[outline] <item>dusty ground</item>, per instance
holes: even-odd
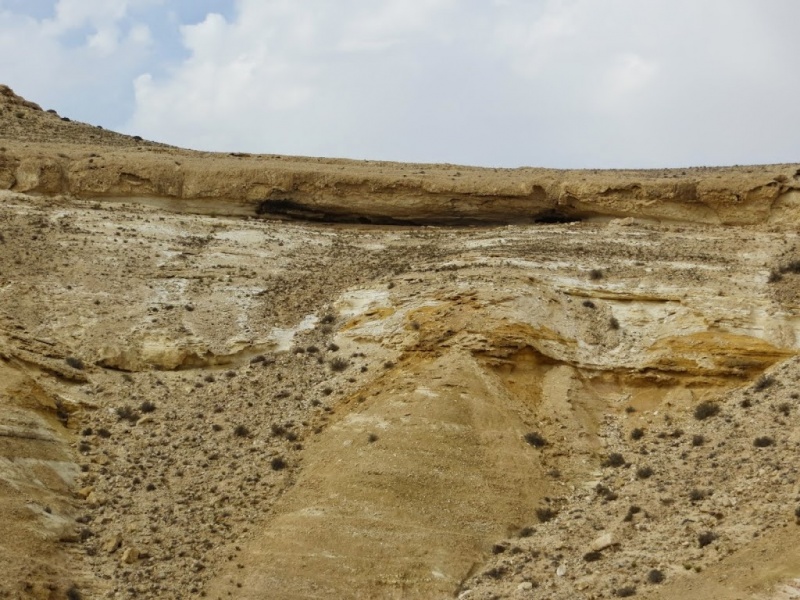
[[[173,149],[59,119],[6,92],[0,118],[6,191],[0,191],[0,504],[7,533],[0,545],[0,598],[609,598],[792,598],[798,596],[800,487],[796,458],[800,440],[797,233],[793,232],[798,165],[680,172],[566,173],[208,155]],[[267,197],[235,186],[286,177],[295,176],[291,209],[276,216],[311,219],[286,222],[257,209]],[[473,226],[429,226],[457,204],[448,185],[459,185]],[[695,200],[663,198],[661,206],[649,194],[671,178],[694,182]],[[187,193],[192,167],[226,175],[219,192]],[[395,189],[403,214],[380,209],[394,182],[422,169],[418,184]],[[580,189],[575,201],[534,191],[541,178],[553,178],[552,189]],[[579,178],[615,183],[610,204]],[[183,167],[178,194],[154,175]],[[733,205],[697,190],[739,197],[740,218]],[[528,193],[492,197],[491,190],[518,186]],[[536,216],[555,209],[558,222],[534,223]],[[371,223],[348,223],[364,208]],[[102,159],[114,177],[95,174]]]

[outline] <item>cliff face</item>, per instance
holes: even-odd
[[[498,224],[564,221],[594,217],[626,217],[695,223],[748,225],[770,223],[789,228],[800,221],[800,165],[688,169],[656,171],[562,171],[542,169],[480,169],[449,165],[425,165],[235,154],[224,155],[192,152],[144,141],[62,120],[4,89],[0,93],[5,103],[3,113],[8,142],[0,159],[0,189],[39,194],[63,194],[86,199],[147,199],[178,210],[224,215],[247,215],[335,222],[391,224]],[[17,130],[24,140],[35,139],[35,146],[15,139]]]
[[[0,544],[0,592],[23,597],[99,597],[382,598],[592,597],[635,594],[647,597],[788,597],[800,564],[792,539],[798,493],[798,299],[798,166],[627,172],[503,170],[260,156],[211,155],[172,148],[62,120],[5,90],[0,90],[0,378],[0,503],[9,533]],[[759,557],[758,573],[741,568]]]

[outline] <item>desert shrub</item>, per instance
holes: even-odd
[[[373,443],[377,441],[379,439],[378,438],[377,434],[373,433],[369,433],[368,437],[368,441],[369,443]]]
[[[67,600],[82,600],[82,595],[79,589],[73,584],[66,592],[66,596]]]
[[[282,470],[286,468],[287,466],[286,460],[282,457],[274,457],[270,463],[272,469],[276,471]]]
[[[776,379],[773,377],[764,375],[759,378],[754,385],[753,388],[756,391],[762,391],[770,387],[776,383]]]
[[[69,356],[65,358],[65,362],[71,367],[78,370],[83,370],[85,367],[85,365],[81,359],[73,356]]]
[[[692,446],[697,447],[701,446],[705,443],[705,439],[703,435],[697,434],[696,434],[692,436]]]
[[[233,434],[237,437],[248,437],[250,433],[248,428],[244,424],[240,424],[235,426],[233,430]]]
[[[638,468],[636,472],[636,476],[640,479],[647,479],[653,475],[654,473],[653,469],[649,466],[644,466]]]
[[[689,498],[691,502],[698,502],[703,500],[707,495],[705,491],[696,488],[691,490],[689,494]]]
[[[340,357],[338,357],[331,360],[329,364],[332,371],[337,372],[341,372],[347,369],[350,363],[345,359]]]
[[[610,317],[612,318],[609,321],[609,325],[610,329],[614,330],[618,330],[620,328],[620,324],[618,320],[614,317]]]
[[[631,505],[628,510],[625,517],[622,521],[629,522],[633,521],[634,515],[641,513],[641,508],[635,505]]]
[[[494,579],[501,579],[507,572],[507,568],[501,565],[501,566],[491,568],[483,573],[484,576]]]
[[[636,428],[631,431],[630,438],[633,440],[637,440],[641,439],[644,435],[644,429],[640,428]]]
[[[614,595],[618,597],[630,597],[636,595],[636,590],[635,586],[625,586],[620,588],[619,588],[614,591]]]
[[[138,421],[139,417],[138,413],[128,405],[116,408],[116,414],[119,420],[126,420],[132,423]]]
[[[613,501],[618,499],[618,494],[613,491],[606,486],[602,484],[598,484],[595,488],[595,492],[600,496],[606,501]]]
[[[603,272],[599,269],[593,269],[589,271],[589,279],[594,281],[599,280],[603,278]]]
[[[585,300],[584,302],[583,300],[582,306],[587,307],[585,308],[595,309],[596,307],[596,305],[590,300]]]
[[[150,413],[156,410],[156,404],[148,400],[144,400],[141,404],[139,408],[142,413]]]
[[[533,527],[527,526],[526,526],[519,531],[518,536],[522,538],[530,537],[535,533],[535,529]],[[798,507],[798,511],[800,511],[800,507]]]
[[[703,401],[696,407],[694,411],[694,415],[695,419],[700,420],[704,420],[708,418],[719,414],[720,410],[719,405],[713,402],[707,401]]]
[[[794,513],[796,518],[800,519],[800,506],[798,506],[797,508],[796,506]]]
[[[524,435],[525,441],[532,446],[538,448],[546,446],[547,442],[545,438],[536,432],[529,432]]]
[[[612,467],[619,467],[627,464],[622,454],[614,452],[615,453],[610,453],[603,463],[603,466]]]
[[[699,533],[698,538],[698,543],[700,548],[704,548],[714,542],[719,537],[714,532],[710,531]]]
[[[591,551],[583,554],[583,560],[587,562],[594,562],[600,560],[602,556],[601,552],[597,551]]]
[[[768,436],[763,436],[755,438],[754,443],[755,446],[761,448],[769,447],[775,444],[774,439]]]
[[[538,507],[535,512],[537,518],[542,524],[551,520],[557,515],[556,511],[549,507]]]
[[[777,410],[783,414],[785,416],[789,416],[790,412],[791,412],[792,404],[788,402],[783,402],[777,406]]]
[[[330,324],[334,323],[336,319],[335,315],[329,313],[325,315],[324,315],[320,321],[323,324]]]
[[[647,578],[648,582],[654,584],[658,584],[664,582],[665,576],[663,572],[657,569],[653,569],[648,572]]]
[[[775,283],[780,281],[783,279],[783,275],[777,270],[774,269],[770,271],[768,278],[768,283]]]

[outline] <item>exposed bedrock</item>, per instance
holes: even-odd
[[[45,194],[66,194],[77,198],[112,199],[149,203],[174,211],[332,222],[388,224],[486,224],[556,222],[595,217],[624,217],[711,224],[751,224],[772,223],[781,227],[794,227],[800,220],[800,169],[795,165],[766,166],[743,169],[714,168],[654,171],[564,171],[541,169],[482,169],[440,165],[424,165],[246,155],[234,156],[193,152],[159,147],[123,152],[110,148],[97,153],[70,147],[67,152],[48,151],[46,145],[33,155],[22,148],[10,148],[0,156],[0,187],[14,191]]]

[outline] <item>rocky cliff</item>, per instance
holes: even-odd
[[[480,169],[449,165],[429,165],[305,158],[235,153],[226,155],[186,151],[68,122],[3,88],[0,93],[4,100],[5,151],[0,158],[0,189],[39,194],[66,194],[76,198],[117,200],[136,198],[178,210],[221,215],[255,215],[330,222],[390,224],[494,224],[563,222],[594,217],[625,217],[697,223],[746,225],[772,223],[791,228],[800,220],[800,169],[797,164],[735,168],[694,168],[658,171],[564,171],[540,169]]]
[[[0,595],[42,598],[527,598],[657,597],[662,598],[792,598],[800,575],[800,552],[794,549],[800,489],[795,457],[800,440],[798,385],[800,254],[795,229],[800,178],[798,165],[624,172],[513,170],[199,153],[164,146],[62,119],[2,88],[0,117],[0,501],[8,534],[0,544]]]

